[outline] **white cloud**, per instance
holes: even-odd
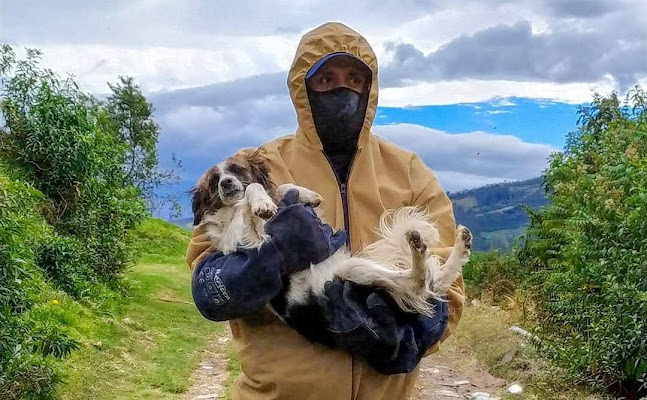
[[[501,178],[463,173],[455,171],[441,170],[435,170],[434,172],[443,189],[447,192],[453,192],[480,187],[486,185],[498,183],[502,182]],[[513,181],[516,179],[509,179],[509,181]]]
[[[607,94],[613,91],[615,87],[612,82],[592,83],[575,83],[561,84],[541,82],[518,82],[495,80],[465,80],[461,81],[449,81],[419,84],[405,87],[387,88],[380,91],[380,106],[397,107],[428,105],[441,105],[463,103],[482,102],[487,101],[495,97],[522,97],[544,99],[575,104],[589,102],[595,92]]]
[[[201,137],[210,134],[210,127],[222,122],[224,118],[224,114],[216,109],[210,107],[200,106],[183,106],[163,116],[161,121],[167,129],[175,131],[184,131],[189,134]]]
[[[115,81],[118,74],[134,76],[147,91],[200,86],[258,75],[286,71],[290,64],[300,36],[303,32],[328,20],[340,20],[365,35],[378,54],[382,71],[388,71],[394,55],[386,49],[385,43],[408,43],[426,54],[450,46],[458,52],[457,40],[502,24],[511,26],[520,21],[529,21],[533,35],[551,35],[566,32],[592,32],[609,43],[619,40],[616,52],[600,54],[600,71],[611,68],[620,76],[630,77],[642,68],[640,53],[634,52],[636,57],[617,57],[632,43],[644,38],[647,33],[641,18],[647,11],[647,3],[642,0],[567,2],[549,0],[485,1],[468,0],[461,2],[442,0],[431,3],[417,0],[388,0],[377,4],[371,1],[287,2],[283,0],[221,3],[204,0],[171,1],[167,0],[108,0],[97,3],[78,0],[63,0],[55,3],[39,0],[8,2],[3,8],[0,38],[19,46],[39,47],[45,51],[45,64],[62,73],[73,72],[86,90],[105,92],[107,81]],[[554,99],[577,103],[590,99],[591,87],[602,87],[606,93],[615,87],[614,81],[603,78],[580,84],[509,82],[512,78],[496,68],[498,62],[474,66],[492,69],[487,82],[483,77],[463,72],[459,81],[444,81],[401,89],[407,96],[385,87],[384,105],[441,104],[484,100],[497,95]],[[564,55],[574,54],[584,45],[575,41],[567,42],[553,41]],[[423,69],[410,71],[404,81],[419,80],[427,72]],[[498,58],[502,65],[517,58],[503,56]],[[532,60],[552,59],[547,55]],[[467,60],[461,52],[457,60]]]
[[[490,104],[494,107],[504,107],[515,106],[516,104],[509,100],[510,99],[500,98],[495,98]]]
[[[473,132],[457,134],[451,134],[438,130],[411,124],[395,124],[374,127],[376,134],[417,154],[439,175],[439,179],[446,190],[453,191],[508,180],[521,180],[536,177],[546,168],[548,156],[557,149],[547,145],[524,142],[515,136],[507,135],[498,135],[481,132]]]
[[[95,44],[75,44],[49,45],[27,44],[22,47],[38,48],[43,51],[43,65],[60,73],[72,73],[84,89],[96,93],[106,92],[108,88],[106,82],[115,82],[119,75],[133,76],[146,92],[192,87],[234,80],[259,74],[268,74],[287,70],[297,42],[281,37],[220,37],[211,41],[209,47],[201,48],[153,47],[130,47]]]

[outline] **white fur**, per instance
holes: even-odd
[[[326,260],[290,276],[291,285],[287,295],[288,304],[304,304],[311,290],[315,295],[323,295],[325,283],[336,277],[359,284],[384,289],[402,309],[428,315],[434,314],[427,301],[431,297],[438,298],[447,291],[468,259],[471,236],[466,228],[459,226],[454,247],[447,261],[442,266],[439,258],[424,249],[415,248],[408,239],[410,231],[418,232],[427,248],[439,243],[439,233],[427,215],[414,207],[405,207],[385,212],[381,218],[378,228],[379,239],[360,253],[352,256],[346,248],[342,248]],[[206,226],[207,232],[216,247],[226,254],[235,251],[238,245],[248,248],[258,248],[266,239],[263,229],[264,220],[258,216],[267,210],[276,211],[276,206],[260,184],[250,184],[245,191],[245,196],[231,207],[227,206],[204,218],[202,224]],[[316,192],[290,184],[278,187],[280,196],[290,189],[296,188],[300,191],[299,202],[318,205],[322,199]]]

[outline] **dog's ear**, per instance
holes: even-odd
[[[246,153],[245,156],[250,169],[250,171],[255,181],[262,185],[268,193],[273,192],[276,188],[270,177],[270,168],[267,160],[261,153],[260,148],[254,151]]]
[[[217,187],[219,180],[219,171],[217,166],[212,166],[201,176],[193,189],[191,189],[192,199],[192,209],[194,216],[194,220],[193,225],[196,226],[201,222],[206,211],[214,211],[222,205],[217,191]]]

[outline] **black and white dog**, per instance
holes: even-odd
[[[299,307],[305,307],[312,298],[323,295],[325,283],[336,278],[384,290],[402,310],[432,316],[434,311],[427,301],[431,298],[440,299],[457,277],[469,257],[472,239],[471,231],[462,226],[458,226],[454,247],[444,265],[428,249],[439,241],[439,233],[426,214],[414,207],[404,207],[385,212],[379,223],[379,239],[357,254],[352,255],[343,247],[326,260],[305,270],[292,274],[280,310],[272,309],[283,321],[301,313],[296,312]],[[263,228],[265,221],[276,213],[278,200],[289,190],[295,188],[299,190],[299,202],[311,206],[316,210],[322,199],[318,194],[308,189],[289,184],[276,187],[271,181],[266,161],[257,151],[233,156],[207,170],[192,189],[193,201],[194,225],[203,225],[215,248],[225,254],[233,253],[239,247],[254,249],[259,247],[268,239]]]

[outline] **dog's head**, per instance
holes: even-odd
[[[272,198],[275,198],[275,187],[269,176],[270,170],[266,159],[257,151],[242,152],[228,158],[219,164],[211,167],[200,177],[195,187],[191,190],[192,198],[192,209],[194,216],[194,225],[199,225],[205,213],[212,213],[224,206],[230,206],[244,197],[247,186],[252,183],[258,183],[262,185]]]

